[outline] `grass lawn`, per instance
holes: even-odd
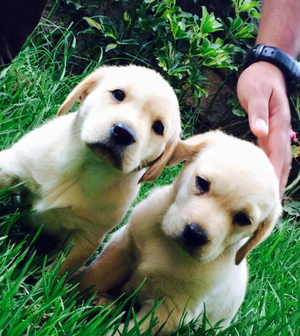
[[[113,311],[104,307],[94,307],[91,301],[83,302],[76,290],[76,282],[65,284],[64,279],[58,281],[56,277],[58,267],[51,267],[51,255],[42,255],[36,252],[34,242],[36,234],[24,232],[21,228],[24,215],[28,210],[16,209],[13,206],[13,189],[0,192],[0,335],[18,336],[25,335],[105,335],[123,316],[123,320],[130,317],[131,308],[127,317],[122,312],[122,307]],[[226,330],[218,332],[217,326],[209,329],[207,320],[200,325],[196,320],[188,325],[181,325],[175,335],[217,335],[266,335],[300,335],[300,233],[297,218],[289,217],[280,220],[271,237],[250,254],[249,258],[250,274],[247,295],[242,306],[230,327]],[[76,41],[71,33],[53,25],[50,34],[35,34],[34,39],[29,41],[17,58],[11,65],[0,70],[0,149],[6,148],[18,140],[21,136],[54,116],[59,106],[74,85],[98,64],[90,61],[90,67],[84,69],[81,76],[70,75],[67,69]],[[139,199],[144,198],[153,186],[169,184],[173,179],[180,168],[172,168],[165,171],[155,184],[143,186]],[[127,335],[139,335],[138,328]],[[150,328],[144,335],[151,335]],[[65,257],[61,254],[60,261]],[[47,23],[48,28],[52,25]]]

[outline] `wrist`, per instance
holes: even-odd
[[[294,86],[300,82],[300,66],[298,62],[289,55],[281,50],[275,47],[267,46],[260,44],[248,50],[244,65],[245,69],[246,68],[255,63],[260,62],[266,62],[271,64],[279,69],[282,73],[285,79],[286,85],[290,92],[294,87]]]
[[[276,66],[268,62],[263,61],[259,61],[252,64],[247,68],[256,69],[257,76],[259,76],[259,74],[266,76],[269,76],[270,80],[275,80],[274,77],[278,78],[285,86],[286,82],[285,84],[285,78],[281,70]]]
[[[246,83],[250,80],[255,82],[259,84],[259,89],[260,94],[266,96],[264,97],[269,97],[272,93],[274,86],[278,87],[278,84],[286,93],[287,91],[286,81],[282,72],[279,68],[272,64],[264,61],[260,61],[250,65],[247,69],[244,70],[242,74],[247,74]]]

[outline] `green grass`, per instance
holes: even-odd
[[[26,210],[15,210],[12,206],[12,191],[0,192],[0,335],[16,336],[21,335],[104,335],[115,326],[121,318],[129,320],[130,314],[123,316],[123,306],[114,311],[104,307],[94,307],[91,300],[84,302],[76,290],[76,281],[66,284],[63,279],[58,281],[56,277],[59,265],[65,256],[61,255],[56,267],[50,267],[53,256],[38,253],[33,243],[37,235],[31,232],[27,233],[21,228]],[[43,24],[49,33],[36,33],[24,48],[12,65],[3,68],[0,75],[0,149],[6,148],[30,130],[41,124],[44,120],[54,117],[58,107],[73,86],[87,73],[97,66],[97,62],[90,62],[90,66],[84,69],[79,76],[71,75],[69,71],[72,67],[72,54],[77,43],[71,31],[64,30],[48,22]],[[230,327],[224,331],[220,331],[218,335],[257,335],[261,336],[276,335],[300,335],[300,232],[297,220],[292,217],[281,220],[271,237],[250,254],[249,258],[250,270],[249,284],[245,301]],[[209,330],[208,323],[205,319],[201,326],[197,320],[178,329],[176,335],[216,335],[218,330],[217,326]],[[155,184],[143,186],[139,199],[144,198],[154,185],[163,185],[171,182],[180,168],[173,168],[165,171]],[[144,335],[151,335],[151,327]],[[138,334],[137,329],[127,334]]]

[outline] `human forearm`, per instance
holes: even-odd
[[[279,48],[292,56],[296,58],[300,52],[300,2],[297,0],[263,0],[262,15],[257,38],[257,44],[263,44]]]
[[[267,62],[260,61],[249,66],[241,75],[238,82],[237,89],[238,97],[241,104],[248,114],[250,127],[252,131],[257,137],[259,146],[265,151],[273,165],[276,173],[280,182],[280,192],[282,196],[288,179],[291,162],[290,139],[290,126],[291,118],[284,74],[277,66]],[[256,43],[276,47],[296,58],[300,52],[300,4],[299,0],[263,0],[262,14]]]

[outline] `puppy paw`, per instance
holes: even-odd
[[[106,294],[100,294],[96,296],[93,302],[93,305],[102,305],[111,306],[112,308],[116,306],[117,305],[113,304],[115,302],[115,298],[113,296]]]
[[[14,175],[11,169],[11,155],[9,150],[2,150],[4,151],[0,151],[0,190],[3,190],[8,188],[14,185],[16,181],[16,178],[12,175]]]

